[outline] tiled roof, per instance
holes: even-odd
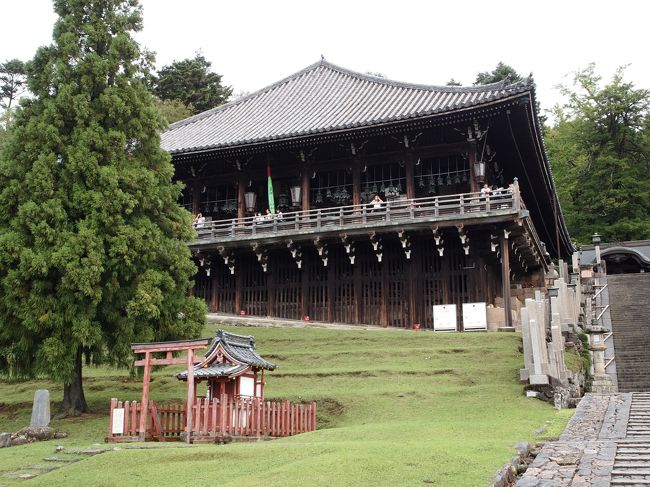
[[[631,241],[604,243],[600,244],[601,252],[601,258],[615,254],[627,254],[636,257],[642,263],[646,265],[650,265],[650,240],[641,240],[639,241]],[[580,264],[595,264],[596,256],[595,250],[593,245],[584,245],[580,252]]]
[[[210,357],[218,345],[221,344],[225,352],[238,361],[251,366],[263,368],[269,370],[275,369],[276,365],[263,359],[256,351],[256,349],[254,337],[235,334],[226,332],[222,330],[218,330],[212,343],[205,355],[206,358]]]
[[[162,135],[162,147],[172,154],[238,146],[381,124],[453,112],[470,107],[478,106],[531,90],[534,83],[530,77],[516,83],[510,83],[505,80],[494,84],[468,87],[415,85],[357,73],[322,60],[286,78],[247,96],[173,124]]]
[[[235,375],[251,367],[261,368],[269,370],[274,370],[276,365],[263,359],[256,351],[256,349],[254,337],[235,334],[227,332],[222,330],[218,330],[212,343],[205,355],[205,359],[194,367],[194,374],[195,378],[200,378],[226,376]],[[242,364],[222,363],[213,362],[215,353],[218,346],[222,347],[223,352]],[[186,380],[187,376],[187,370],[177,374],[177,378],[181,380]]]
[[[235,375],[249,368],[247,365],[236,365],[225,363],[221,364],[217,363],[210,366],[209,367],[195,368],[194,373],[195,379],[214,377],[219,377]],[[187,371],[184,371],[176,375],[179,380],[187,380]]]

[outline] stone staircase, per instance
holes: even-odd
[[[650,393],[633,393],[629,413],[626,438],[627,442],[618,444],[616,455],[611,474],[611,485],[631,486],[650,485]]]
[[[610,307],[617,370],[618,386],[620,392],[645,391],[650,391],[650,273],[628,274],[611,275],[607,277]]]

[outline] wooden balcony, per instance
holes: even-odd
[[[354,205],[285,213],[281,216],[256,217],[208,222],[197,228],[197,239],[189,245],[193,248],[208,248],[216,246],[232,246],[247,242],[269,243],[289,239],[299,240],[330,234],[346,233],[350,235],[366,233],[370,231],[393,231],[397,228],[404,229],[424,229],[433,225],[444,227],[462,223],[469,224],[501,222],[529,216],[515,188],[514,192],[506,191],[486,197],[476,193],[397,200],[385,202],[378,207],[372,204]]]

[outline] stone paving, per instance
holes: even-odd
[[[609,395],[588,394],[583,398],[570,422],[558,441],[550,442],[545,445],[516,486],[520,487],[607,486],[611,485],[630,486],[650,485],[650,393],[622,393]]]

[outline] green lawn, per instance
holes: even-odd
[[[434,334],[430,332],[260,328],[225,327],[230,331],[255,335],[260,353],[279,367],[267,375],[267,399],[317,400],[319,431],[266,442],[143,450],[127,450],[105,453],[58,469],[29,481],[29,485],[89,486],[148,485],[291,486],[411,485],[474,486],[487,485],[496,471],[514,455],[513,445],[519,441],[533,439],[533,431],[546,426],[550,434],[561,432],[571,412],[556,412],[550,405],[523,396],[517,373],[523,362],[518,333]],[[6,476],[21,467],[44,464],[43,457],[52,455],[57,443],[70,449],[102,442],[108,428],[108,407],[110,398],[139,399],[141,382],[129,378],[125,371],[103,368],[86,369],[86,396],[95,413],[81,418],[53,422],[54,427],[71,433],[67,439],[0,450],[0,485],[17,485],[23,482]],[[32,395],[36,388],[49,387],[54,400],[61,397],[61,388],[44,381],[0,384],[0,431],[15,431],[29,422]],[[156,370],[151,390],[153,400],[181,399],[186,389],[173,376],[174,368]],[[204,335],[211,336],[215,329],[212,325]]]

